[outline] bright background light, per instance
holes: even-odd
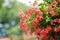
[[[29,6],[31,6],[31,4],[29,2],[33,3],[35,0],[18,0],[16,1],[21,2]],[[39,0],[38,3],[44,2],[43,1],[43,0]]]

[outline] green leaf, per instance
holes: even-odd
[[[48,12],[45,12],[46,15],[48,15]]]

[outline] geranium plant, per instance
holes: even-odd
[[[22,12],[17,16],[21,17],[20,24],[20,29],[24,31],[26,33],[28,33],[28,30],[31,35],[32,35],[33,32],[34,34],[41,37],[41,40],[60,40],[60,0],[44,0],[44,2],[39,4],[37,8],[36,7],[28,9],[26,12],[26,14],[22,13],[24,12],[20,10]],[[39,38],[38,40],[40,40]],[[35,6],[35,5],[34,4],[34,6]]]

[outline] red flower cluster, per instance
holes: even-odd
[[[43,18],[42,15],[44,14],[38,8],[32,8],[26,11],[26,15],[22,16],[23,14],[21,14],[22,12],[18,16],[22,16],[22,19],[20,20],[20,29],[24,30],[24,31],[27,30],[27,29],[29,25],[32,26],[32,28],[36,29],[39,23],[39,21],[41,21]],[[31,25],[27,23],[25,23],[30,21],[30,18],[32,15],[37,15],[35,17],[31,19],[32,24]],[[28,20],[28,21],[27,21]]]
[[[20,22],[20,27],[23,31],[27,26],[28,25],[24,22],[28,17],[28,15],[24,15],[26,16],[23,16]]]
[[[57,23],[60,24],[60,19],[56,18],[58,19],[55,19],[51,21],[51,25],[53,25],[53,23]]]
[[[20,14],[18,15],[19,18],[21,16],[21,20],[20,20],[20,29],[23,30],[24,32],[26,32],[26,33],[29,31],[30,34],[34,33],[34,34],[38,35],[42,37],[42,40],[46,40],[47,39],[47,36],[48,34],[52,34],[53,36],[50,37],[50,40],[54,40],[54,38],[53,38],[54,35],[52,34],[52,32],[60,32],[60,16],[59,16],[60,14],[59,14],[59,11],[56,11],[56,8],[59,8],[57,5],[58,5],[58,2],[60,3],[60,0],[58,0],[58,2],[57,1],[52,2],[51,4],[48,6],[45,9],[44,11],[41,11],[39,8],[31,8],[31,9],[29,9],[26,11],[26,14],[23,13],[23,11],[20,10]],[[33,4],[35,6],[35,3]],[[57,10],[60,10],[60,9],[57,9]],[[48,13],[48,14],[45,14],[45,13]],[[46,19],[48,22],[46,22]],[[53,31],[52,31],[53,30]],[[52,32],[51,32],[52,31]],[[51,32],[51,33],[50,32]]]
[[[33,9],[32,7],[31,9],[27,10],[26,13],[28,15],[32,15]]]
[[[51,9],[50,14],[53,16],[57,15],[56,14],[53,9],[52,11]]]
[[[59,25],[56,29],[56,27],[54,28],[54,32],[60,32],[60,27]]]

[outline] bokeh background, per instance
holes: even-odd
[[[32,7],[31,4],[29,4],[29,1],[31,1],[33,4],[34,0],[0,0],[0,40],[24,40],[23,38],[25,38],[26,36],[22,33],[22,31],[20,30],[20,27],[19,27],[19,21],[20,21],[20,18],[18,18],[18,14],[20,13],[19,10],[21,8],[23,11],[26,12],[26,10]],[[40,0],[40,2],[43,2]],[[27,37],[28,37],[28,36]],[[31,39],[30,39],[31,40]]]
[[[22,40],[23,39],[22,35],[22,31],[20,29],[19,24],[20,18],[18,18],[19,11],[20,7],[24,12],[28,9],[31,7],[29,6],[28,6],[21,2],[18,1],[20,0],[0,0],[0,40]],[[22,39],[17,39],[20,38]]]

